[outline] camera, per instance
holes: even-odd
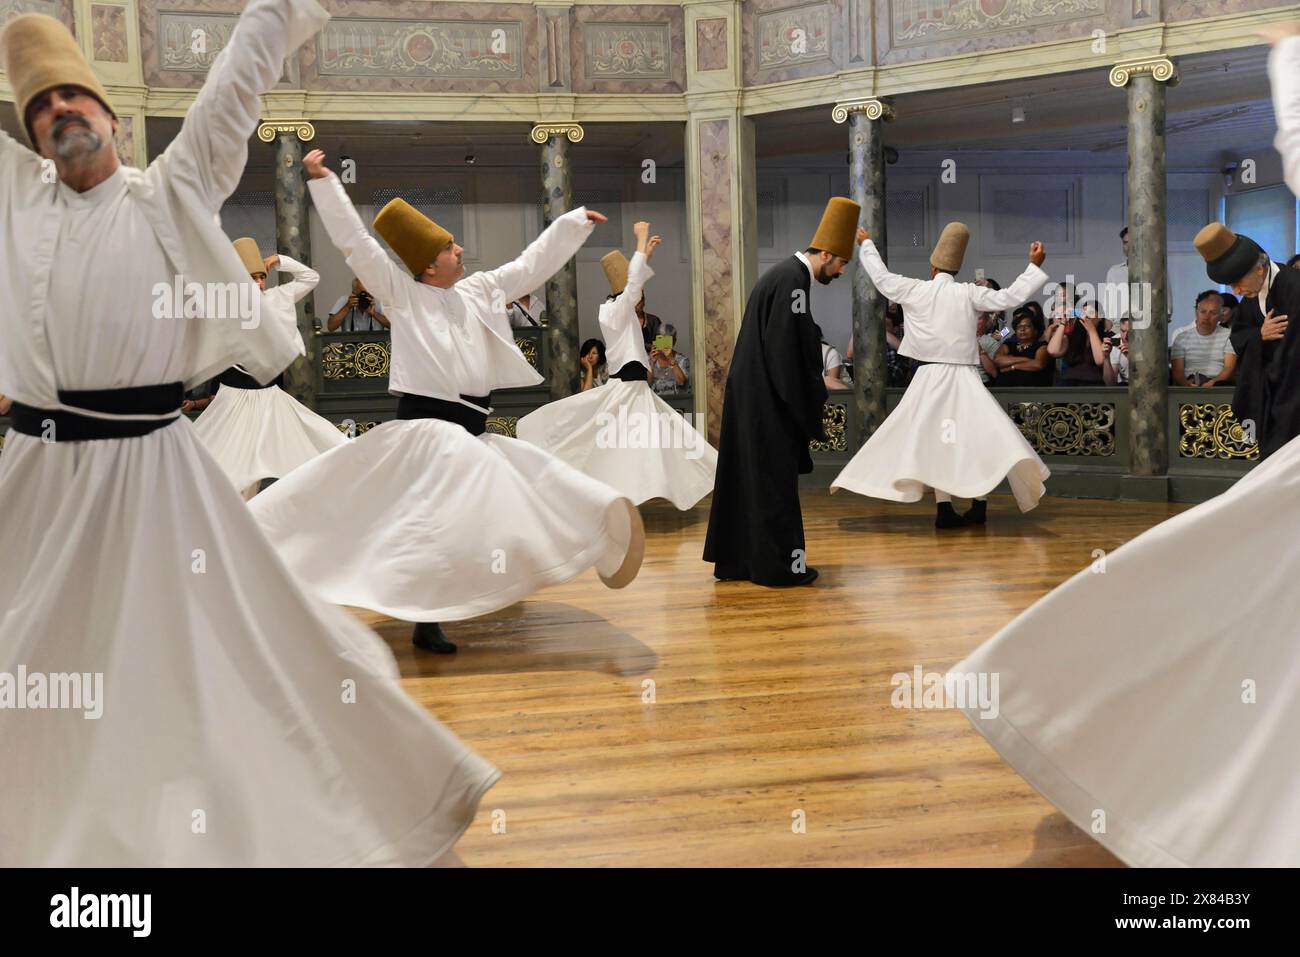
[[[364,312],[369,309],[373,301],[373,297],[365,290],[357,294],[357,304],[356,308],[360,311]]]

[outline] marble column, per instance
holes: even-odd
[[[861,267],[850,266],[853,275],[852,300],[853,334],[853,386],[857,433],[849,439],[859,449],[883,422],[886,412],[887,361],[884,320],[886,301]],[[882,125],[894,115],[889,105],[876,98],[837,104],[831,116],[838,123],[849,122],[850,186],[851,198],[862,206],[861,221],[884,258],[887,248],[885,209],[885,162]]]
[[[1130,311],[1132,318],[1130,337],[1130,476],[1136,480],[1128,485],[1138,497],[1167,498],[1168,442],[1168,322],[1165,119],[1166,115],[1166,83],[1177,83],[1177,72],[1171,60],[1161,57],[1118,64],[1109,75],[1113,86],[1127,89],[1128,113],[1128,155],[1127,196],[1128,202]],[[1152,486],[1144,492],[1139,486],[1144,484]]]
[[[548,377],[551,400],[575,394],[580,388],[576,259],[571,259],[545,284],[545,308],[547,317]],[[569,159],[569,143],[579,143],[583,137],[582,127],[572,122],[536,125],[530,133],[532,141],[541,146],[541,172],[543,195],[543,229],[573,207],[572,174]]]
[[[277,251],[307,265],[311,263],[310,236],[307,214],[307,193],[302,160],[304,154],[303,143],[314,139],[314,127],[307,121],[266,121],[258,127],[258,138],[264,142],[275,144],[274,191]],[[315,330],[314,296],[310,294],[297,304],[298,326],[308,353],[296,360],[285,372],[284,389],[296,399],[314,409],[319,388],[318,347]]]
[[[754,121],[729,104],[721,109],[710,109],[689,119],[686,147],[692,300],[692,336],[696,365],[692,386],[695,413],[705,417],[705,431],[710,444],[718,446],[725,389],[731,360],[749,292],[757,278],[757,182]]]

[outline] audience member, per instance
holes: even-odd
[[[993,360],[998,369],[997,386],[1002,387],[1039,387],[1052,385],[1053,365],[1046,344],[1042,342],[1044,324],[1041,307],[1034,301],[1021,306],[1014,311],[1012,321],[1012,335],[1000,344]]]
[[[671,340],[671,345],[666,349],[655,348],[650,350],[652,385],[656,393],[672,395],[688,392],[690,365],[688,356],[675,352],[676,332],[674,324],[662,324],[658,333],[659,337],[668,336]],[[657,324],[658,319],[654,317]]]
[[[1215,290],[1205,290],[1198,295],[1196,301],[1196,317],[1194,323],[1176,330],[1170,343],[1171,377],[1173,384],[1183,386],[1212,387],[1230,384],[1234,381],[1237,357],[1232,343],[1230,330],[1219,324],[1222,306],[1221,294]]]
[[[331,310],[326,323],[326,332],[360,332],[379,331],[390,328],[390,324],[383,312],[383,308],[364,287],[360,280],[354,277],[350,295],[339,297]]]

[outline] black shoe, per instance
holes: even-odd
[[[438,623],[416,623],[412,638],[415,647],[431,652],[443,654],[452,654],[457,652],[457,645],[447,640]]]
[[[987,504],[986,500],[973,499],[969,510],[965,512],[962,516],[963,521],[967,524],[974,525],[982,525],[986,524],[986,508]]]
[[[963,527],[966,523],[964,517],[957,513],[950,502],[942,502],[937,504],[937,512],[935,522],[935,528],[942,529]]]
[[[817,569],[813,567],[807,567],[806,571],[800,579],[796,580],[793,584],[797,586],[809,585],[818,579],[819,573]]]

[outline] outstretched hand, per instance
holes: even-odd
[[[859,226],[856,231],[855,243],[859,246],[871,238],[867,230]]]
[[[324,151],[319,149],[314,149],[307,153],[303,160],[303,165],[309,176],[314,179],[323,178],[329,175],[330,171],[324,166],[325,155]]]
[[[655,235],[648,240],[646,247],[645,255],[647,262],[651,259],[656,249],[662,242],[661,236]]]
[[[591,210],[587,210],[586,214],[588,221],[594,224],[599,224],[607,222],[608,218],[604,215],[598,212]]]
[[[1300,36],[1300,21],[1291,21],[1289,22],[1272,24],[1258,31],[1257,35],[1273,45],[1278,43],[1290,37]]]
[[[1045,246],[1040,242],[1036,241],[1031,244],[1029,252],[1029,259],[1031,263],[1036,266],[1041,266],[1045,260]]]

